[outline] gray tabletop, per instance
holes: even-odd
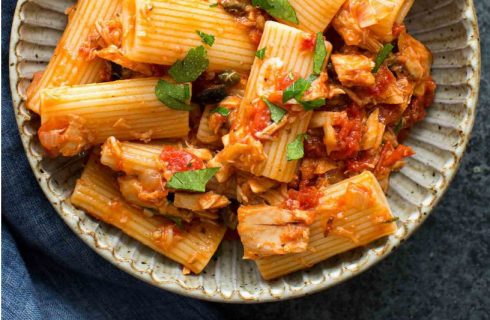
[[[490,0],[474,0],[478,9],[483,65],[480,97],[477,118],[472,138],[458,173],[442,201],[420,229],[408,241],[381,263],[363,274],[327,291],[296,300],[253,306],[215,306],[232,319],[275,319],[279,316],[283,319],[466,319],[490,319],[490,48]]]

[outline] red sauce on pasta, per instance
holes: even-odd
[[[346,110],[348,115],[348,120],[344,119],[340,119],[333,125],[337,132],[337,136],[336,136],[338,143],[337,150],[332,152],[330,155],[333,160],[343,160],[355,156],[360,149],[360,145],[362,136],[362,124],[363,114],[361,108],[353,102]]]
[[[160,156],[160,158],[167,164],[166,169],[174,172],[178,172],[195,170],[199,170],[205,168],[204,163],[201,159],[194,155],[190,153],[183,150],[179,150],[173,147],[165,147]]]
[[[306,187],[302,187],[298,190],[290,189],[288,192],[288,198],[283,205],[290,210],[296,209],[305,210],[313,209],[318,205],[320,197],[320,193],[317,188],[310,186]]]
[[[375,85],[371,87],[367,88],[368,93],[376,97],[377,96],[381,96],[390,86],[396,82],[396,79],[392,72],[385,66],[382,66],[378,71],[375,78],[376,80]]]
[[[312,34],[308,34],[308,36],[306,36],[302,39],[301,43],[300,48],[302,51],[313,51],[315,47],[316,39],[316,35]]]
[[[263,101],[259,101],[254,107],[251,116],[250,128],[251,132],[255,135],[256,133],[261,131],[267,127],[271,119],[270,112],[266,105]]]

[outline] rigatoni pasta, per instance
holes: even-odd
[[[183,58],[190,49],[200,45],[201,41],[196,31],[203,32],[215,36],[215,42],[213,46],[208,48],[209,66],[210,70],[223,70],[231,68],[246,71],[250,69],[257,47],[250,41],[247,28],[236,23],[233,17],[229,15],[220,6],[211,6],[209,2],[198,0],[154,0],[150,2],[143,0],[123,0],[123,38],[122,49],[125,56],[134,61],[146,62],[165,65],[171,65],[178,60]]]
[[[121,10],[121,0],[107,0],[103,1],[95,0],[79,0],[75,7],[69,9],[69,22],[46,69],[35,77],[28,90],[26,104],[29,109],[39,114],[40,102],[40,94],[42,89],[45,88],[100,82],[110,77],[110,68],[107,62],[100,58],[90,60],[79,50],[88,39],[90,33],[94,30],[96,22],[110,19]]]
[[[259,270],[264,279],[268,280],[282,276],[298,270],[310,267],[317,263],[335,255],[369,243],[375,240],[394,233],[396,229],[396,225],[385,196],[375,177],[369,171],[360,175],[338,183],[321,191],[322,195],[317,208],[315,222],[311,225],[308,249],[301,253],[279,256],[271,256],[256,260]]]
[[[98,163],[97,157],[94,153],[90,159],[77,183],[71,199],[72,203],[97,218],[120,229],[126,234],[167,257],[181,264],[196,274],[202,271],[217,249],[224,235],[226,228],[215,224],[205,223],[188,225],[188,229],[179,229],[172,221],[159,216],[148,216],[142,210],[128,204],[122,197],[117,187],[117,183],[110,170]]]
[[[134,79],[103,83],[45,89],[41,93],[41,119],[42,125],[39,131],[41,142],[48,151],[55,154],[60,153],[66,156],[74,155],[91,146],[102,143],[111,136],[126,140],[146,140],[162,138],[177,138],[186,136],[189,130],[188,118],[189,112],[170,109],[157,99],[155,95],[155,89],[158,79],[152,78]]]

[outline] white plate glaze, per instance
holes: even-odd
[[[36,134],[40,119],[24,108],[25,93],[33,73],[45,67],[64,28],[66,20],[63,12],[74,0],[19,0],[12,28],[10,50],[10,81],[16,117],[23,145],[34,173],[43,191],[61,217],[73,231],[95,251],[116,266],[132,275],[158,287],[180,294],[202,299],[223,302],[261,302],[292,298],[310,294],[337,284],[364,271],[385,257],[420,226],[446,190],[456,171],[469,139],[474,120],[480,80],[480,52],[477,22],[472,0],[437,0],[427,1],[417,0],[406,21],[409,31],[416,37],[430,47],[434,55],[433,76],[438,85],[435,103],[430,109],[427,118],[414,129],[407,142],[417,153],[413,158],[409,159],[403,169],[392,177],[388,197],[393,211],[400,219],[398,223],[399,229],[396,234],[361,248],[333,258],[317,265],[310,270],[296,273],[271,282],[262,281],[253,262],[241,260],[242,251],[240,243],[224,242],[220,257],[210,263],[202,274],[197,276],[182,276],[181,267],[126,236],[116,229],[98,221],[72,206],[68,199],[81,170],[83,159],[44,159]]]

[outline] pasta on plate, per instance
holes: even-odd
[[[79,0],[69,11],[68,25],[46,70],[36,75],[28,90],[27,107],[42,117],[38,137],[48,157],[73,156],[89,151],[90,157],[71,197],[72,204],[182,265],[184,273],[200,273],[217,251],[224,238],[242,242],[245,259],[255,260],[262,277],[269,280],[309,267],[331,257],[395,233],[397,229],[396,218],[385,197],[391,173],[400,169],[414,151],[403,143],[413,125],[423,119],[434,98],[436,86],[431,76],[432,54],[424,45],[406,32],[403,22],[414,0],[106,0]]]

